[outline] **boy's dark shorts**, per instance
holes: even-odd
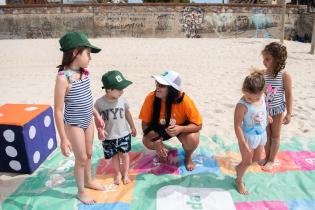
[[[129,134],[126,136],[121,138],[110,140],[105,140],[102,142],[105,159],[111,159],[114,155],[118,153],[118,152],[125,153],[129,152],[131,149],[131,135]]]

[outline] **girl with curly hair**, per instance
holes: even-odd
[[[288,72],[284,70],[286,63],[287,56],[287,52],[286,47],[276,42],[273,42],[267,45],[266,45],[262,52],[264,66],[266,67],[264,75],[266,83],[266,102],[268,114],[272,117],[272,123],[267,126],[267,144],[265,145],[266,159],[262,168],[265,170],[271,170],[274,164],[276,156],[278,152],[280,144],[280,133],[282,124],[286,124],[290,123],[292,114],[292,104],[293,100],[292,93],[292,81],[291,77]]]

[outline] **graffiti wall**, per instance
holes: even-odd
[[[65,31],[82,31],[86,33],[91,37],[180,37],[194,38],[215,37],[225,38],[240,37],[274,38],[278,38],[280,34],[281,8],[276,6],[267,6],[253,7],[249,6],[221,5],[176,4],[168,5],[164,4],[152,5],[97,5],[74,5],[52,6],[29,7],[25,8],[21,7],[0,6],[0,39],[25,38],[51,38],[60,37]],[[303,21],[303,9],[291,5],[287,10],[285,24],[286,39],[293,39],[299,36],[305,36],[302,31],[311,31],[312,23],[301,29],[299,22]]]

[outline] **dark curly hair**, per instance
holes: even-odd
[[[264,92],[265,88],[265,82],[264,75],[262,71],[254,70],[251,74],[246,77],[243,83],[242,90],[248,92],[252,94],[258,94]]]
[[[287,51],[285,46],[280,44],[276,42],[271,42],[270,44],[266,45],[262,52],[262,54],[266,54],[265,53],[269,54],[273,57],[274,61],[273,76],[276,77],[281,70],[285,68],[287,56]]]

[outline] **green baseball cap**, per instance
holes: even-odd
[[[91,52],[93,53],[97,53],[101,51],[101,49],[97,47],[92,45],[88,40],[86,35],[84,33],[80,32],[68,32],[60,38],[59,42],[61,47],[60,49],[61,51],[66,52],[66,51],[80,47],[84,47],[91,48]]]
[[[131,84],[132,84],[132,82],[128,80],[125,79],[121,72],[116,70],[112,70],[105,73],[102,77],[102,81],[103,85],[102,89],[115,89],[122,90]]]

